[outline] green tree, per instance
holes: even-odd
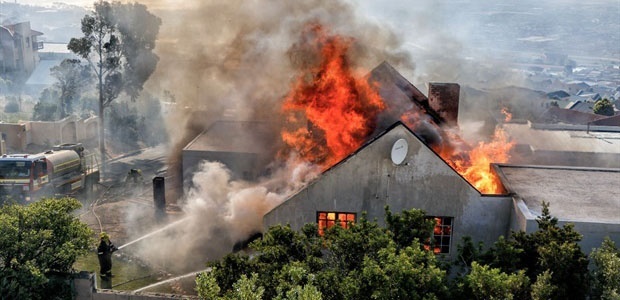
[[[593,111],[596,114],[608,116],[613,116],[615,112],[614,111],[614,107],[610,100],[606,98],[602,98],[604,99],[598,101],[594,104]]]
[[[105,155],[104,124],[105,108],[124,91],[133,99],[137,98],[145,82],[155,69],[159,58],[153,52],[161,21],[158,17],[150,13],[145,5],[137,3],[124,4],[119,2],[98,1],[94,3],[94,8],[91,14],[85,16],[81,21],[83,37],[71,39],[68,46],[69,50],[88,60],[98,82],[100,129],[100,147],[102,167],[102,172],[105,171]]]
[[[591,254],[591,260],[594,266],[593,274],[592,293],[593,299],[620,299],[620,252],[613,241],[606,237],[600,248],[594,250]]]
[[[257,285],[257,281],[258,275],[253,272],[249,278],[244,274],[242,274],[239,280],[233,284],[233,289],[228,299],[247,300],[259,300],[263,299],[264,289],[263,287]]]
[[[471,242],[459,247],[459,256],[466,257],[465,266],[473,264],[472,262],[498,269],[507,274],[514,274],[523,270],[531,282],[537,282],[544,279],[544,286],[539,287],[547,293],[552,290],[551,296],[547,299],[585,299],[588,289],[588,260],[578,244],[582,237],[574,228],[572,224],[567,224],[562,227],[558,226],[558,219],[550,215],[549,204],[543,202],[542,215],[537,218],[538,230],[532,233],[518,232],[513,232],[510,239],[500,238],[494,245],[486,251],[482,251],[482,247],[476,249]],[[545,272],[551,272],[543,278],[538,277]],[[543,281],[538,283],[543,286]]]
[[[446,277],[446,271],[440,269],[435,256],[431,251],[424,250],[417,244],[399,250],[395,242],[391,242],[388,246],[379,250],[376,260],[368,256],[364,258],[362,266],[358,269],[352,270],[344,280],[345,289],[343,289],[344,299],[438,299],[445,298],[447,294]]]
[[[527,234],[521,232],[513,234],[514,246],[523,250],[519,255],[520,263],[519,269],[525,269],[530,279],[534,281],[538,275],[547,270],[552,271],[550,283],[558,289],[550,299],[584,299],[587,293],[588,281],[588,261],[586,255],[581,250],[579,243],[582,237],[574,228],[573,224],[567,224],[562,227],[558,226],[558,219],[551,216],[548,203],[543,202],[542,215],[536,220],[539,228],[535,233]]]
[[[400,247],[394,239],[397,235],[379,226],[376,221],[368,221],[364,215],[346,228],[334,225],[319,236],[317,224],[307,224],[298,232],[294,231],[288,226],[274,226],[265,233],[262,238],[251,243],[250,247],[255,253],[251,258],[243,254],[231,254],[218,261],[207,264],[213,268],[210,275],[197,279],[197,289],[203,292],[204,297],[213,299],[214,293],[221,297],[230,297],[242,275],[256,274],[255,288],[264,288],[263,299],[378,299],[436,299],[447,295],[446,272],[441,269],[434,254],[423,249],[417,239],[407,242],[410,246]],[[425,223],[423,214],[416,210],[404,211],[400,214],[390,214],[391,222],[411,229],[415,232],[424,232]]]
[[[198,295],[201,299],[218,299],[221,290],[217,283],[217,279],[215,277],[213,272],[214,268],[212,268],[211,271],[202,272],[197,275],[196,280],[196,291]]]
[[[542,300],[551,299],[555,292],[557,288],[551,283],[551,278],[552,271],[546,270],[537,276],[536,281],[532,284],[531,289],[531,296],[532,300]]]
[[[498,299],[520,299],[527,289],[529,281],[524,271],[520,271],[514,274],[507,274],[496,268],[491,268],[485,265],[481,265],[474,261],[471,266],[472,268],[471,273],[466,276],[465,281],[467,287],[476,299],[487,299],[491,300]]]
[[[60,98],[60,94],[56,87],[52,86],[44,89],[41,93],[39,97],[39,101],[35,105],[33,111],[33,120],[40,121],[54,121],[58,119],[58,104],[56,100]]]
[[[108,127],[114,134],[109,138],[117,142],[117,144],[127,148],[122,151],[127,151],[137,149],[140,138],[139,134],[140,130],[139,124],[143,117],[138,116],[138,112],[136,108],[131,106],[125,101],[120,101],[122,102],[113,103],[108,110],[108,120],[110,120]]]
[[[347,229],[344,229],[339,226],[333,226],[325,234],[325,243],[331,254],[326,258],[329,264],[342,271],[346,272],[358,269],[362,266],[365,256],[376,260],[378,257],[379,250],[385,248],[390,244],[391,238],[384,229],[379,226],[376,221],[372,221],[367,220],[364,214],[359,220]]]
[[[415,240],[416,245],[420,245],[419,241],[423,242],[427,240],[431,237],[435,225],[432,219],[427,218],[424,211],[420,210],[406,210],[399,214],[392,214],[386,205],[385,211],[386,217],[385,217],[387,228],[393,236],[393,239],[399,248],[405,248],[413,245]]]
[[[60,96],[59,100],[60,106],[60,119],[62,119],[73,113],[73,104],[80,96],[81,92],[92,79],[90,70],[87,66],[83,66],[79,60],[75,59],[66,59],[61,62],[61,65],[51,68],[51,74],[56,78],[57,82],[55,86],[60,92]]]
[[[55,199],[49,198],[25,206],[14,204],[7,204],[0,207],[0,294],[9,299],[49,299],[50,295],[62,298],[71,298],[70,294],[62,294],[70,291],[66,284],[59,284],[52,279],[59,275],[66,275],[72,271],[72,266],[78,257],[87,253],[92,243],[92,230],[85,224],[81,222],[72,213],[82,205],[76,199],[68,198]]]
[[[322,295],[315,284],[316,280],[316,276],[308,271],[306,265],[302,262],[292,262],[289,264],[285,265],[277,275],[280,284],[276,287],[277,295],[274,299],[279,300],[290,299],[288,300],[299,299],[304,299],[308,300],[315,299],[322,299]]]

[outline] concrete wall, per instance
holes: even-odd
[[[588,222],[579,222],[564,220],[559,220],[557,225],[562,226],[570,223],[574,225],[574,229],[582,235],[582,239],[580,245],[585,254],[590,254],[594,248],[599,248],[606,236],[615,242],[616,245],[620,244],[620,224],[616,223]],[[513,204],[511,215],[511,220],[510,231],[524,231],[528,234],[538,230],[538,224],[536,221],[537,216],[533,215],[529,210],[524,201],[515,197]]]
[[[76,121],[77,127],[77,132],[78,140],[83,140],[94,139],[98,138],[99,118],[96,116],[92,116],[88,118]]]
[[[590,254],[594,248],[600,248],[601,245],[605,237],[609,237],[616,245],[620,245],[620,224],[601,223],[591,222],[569,222],[561,221],[558,223],[562,226],[567,223],[573,223],[576,231],[583,235],[580,245],[582,249],[586,254]]]
[[[28,143],[27,132],[27,125],[23,123],[18,124],[12,123],[0,123],[0,133],[2,134],[2,138],[5,140],[7,148],[15,150],[21,150],[25,149]]]
[[[512,202],[510,222],[510,231],[524,231],[530,233],[536,230],[537,224],[535,220],[536,216],[531,214],[527,206],[523,200],[515,197]]]
[[[290,224],[293,229],[298,230],[305,224],[316,222],[316,211],[356,212],[359,218],[364,210],[371,220],[375,218],[384,225],[384,207],[388,204],[393,212],[414,208],[422,209],[430,216],[454,217],[450,256],[456,255],[456,246],[464,236],[471,236],[474,242],[481,241],[490,246],[501,235],[507,235],[510,222],[511,202],[510,197],[483,196],[454,171],[405,127],[398,125],[356,153],[323,174],[313,183],[264,216],[264,224],[265,228],[277,224]],[[408,152],[403,163],[395,166],[390,157],[392,145],[401,137],[408,142]]]
[[[5,72],[11,71],[16,69],[17,52],[15,48],[15,44],[13,36],[9,30],[5,27],[0,27],[0,71]]]
[[[17,124],[13,123],[0,123],[0,130],[6,142],[6,146],[14,153],[19,152],[24,152],[26,148],[29,144],[33,144],[45,146],[51,146],[64,143],[73,143],[97,138],[99,122],[97,116],[82,120],[78,120],[74,117],[69,117],[56,122],[32,121]]]
[[[51,146],[63,143],[63,133],[70,136],[72,133],[63,130],[67,125],[69,123],[73,123],[76,121],[71,118],[67,118],[58,122],[42,121],[34,121],[30,122],[31,128],[31,143],[39,145],[47,145]],[[71,126],[75,128],[75,125]]]

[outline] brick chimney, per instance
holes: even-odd
[[[428,95],[430,107],[439,114],[439,115],[448,126],[457,126],[460,86],[455,83],[429,83]]]

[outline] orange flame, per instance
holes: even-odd
[[[495,131],[493,138],[490,142],[480,142],[475,147],[468,151],[461,153],[457,151],[448,152],[444,151],[438,153],[446,162],[469,182],[479,191],[484,194],[500,194],[505,192],[504,188],[496,174],[490,168],[491,163],[506,163],[510,158],[509,153],[515,142],[510,142],[505,131],[498,127]]]
[[[385,107],[382,99],[365,78],[352,70],[346,54],[353,40],[334,35],[330,35],[320,24],[312,24],[305,29],[300,46],[306,55],[316,54],[316,61],[303,66],[299,75],[285,99],[282,110],[287,117],[288,128],[283,130],[281,134],[284,142],[305,160],[328,168],[359,148],[375,128],[377,116]]]
[[[421,123],[426,124],[426,131],[430,126],[438,136],[435,140],[426,141],[436,153],[480,192],[484,194],[500,194],[505,192],[500,180],[490,167],[490,163],[506,163],[510,158],[509,153],[515,143],[510,141],[505,131],[498,127],[495,131],[492,140],[488,142],[479,142],[474,148],[470,145],[454,132],[449,130],[445,130],[426,118],[426,115],[415,111],[405,112],[401,118],[407,125],[415,131],[423,127]]]
[[[507,108],[506,109],[505,107],[501,109],[501,113],[505,116],[505,118],[504,122],[510,122],[512,119],[512,113],[509,112]]]
[[[287,126],[281,132],[282,140],[289,147],[282,152],[294,151],[305,161],[313,163],[325,168],[330,167],[355,151],[368,139],[376,127],[378,114],[384,110],[386,106],[377,91],[368,83],[367,78],[352,70],[347,53],[352,43],[352,39],[330,34],[320,24],[311,24],[305,28],[300,42],[294,45],[292,55],[298,54],[300,72],[282,106],[282,112],[286,118]],[[406,124],[416,132],[423,131],[428,134],[423,138],[439,156],[483,194],[499,194],[505,192],[497,175],[490,168],[490,164],[507,162],[509,158],[508,154],[513,145],[501,129],[496,130],[493,140],[487,143],[482,142],[474,147],[469,145],[455,133],[445,130],[434,123],[424,110],[406,112],[401,118]],[[509,113],[504,111],[508,118]]]

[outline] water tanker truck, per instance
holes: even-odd
[[[38,200],[42,197],[58,195],[73,195],[81,191],[91,191],[94,184],[98,182],[100,178],[97,160],[93,154],[88,154],[82,145],[78,144],[64,144],[56,146],[51,150],[36,154],[5,154],[0,157],[0,203],[9,200],[25,203]]]

